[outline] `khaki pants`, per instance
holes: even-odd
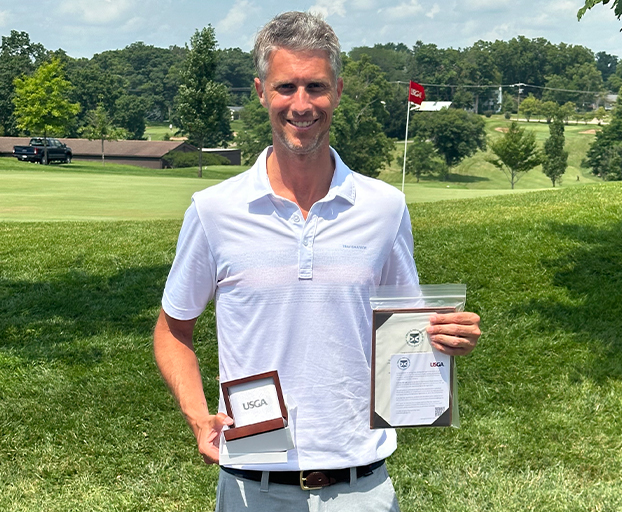
[[[400,512],[394,489],[384,464],[375,470],[371,475],[352,479],[349,483],[338,483],[321,489],[308,491],[302,490],[299,486],[257,482],[243,478],[239,478],[221,470],[219,480],[217,494],[216,512],[367,512]]]

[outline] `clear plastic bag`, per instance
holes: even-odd
[[[445,426],[460,427],[458,403],[456,364],[454,357],[443,354],[431,347],[425,326],[429,325],[428,319],[433,313],[463,312],[466,300],[466,284],[438,284],[407,287],[401,286],[379,286],[370,290],[370,302],[373,312],[372,366],[372,390],[370,420],[370,428],[389,428],[431,426]],[[425,397],[422,389],[431,388],[443,396],[443,401],[436,402]]]
[[[412,287],[386,285],[372,288],[370,295],[370,302],[372,309],[417,308],[432,308],[453,307],[457,311],[464,311],[466,299],[466,285],[462,284],[435,284],[431,285],[410,286]]]

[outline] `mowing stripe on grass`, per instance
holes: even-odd
[[[176,219],[181,219],[190,202],[193,193],[220,182],[220,180],[173,177],[61,172],[3,171],[0,177],[2,186],[0,190],[0,220],[13,221],[119,220]],[[469,198],[516,193],[510,190],[468,190],[449,185],[442,188],[407,183],[405,191],[407,202],[412,203]]]

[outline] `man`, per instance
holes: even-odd
[[[268,110],[273,133],[273,146],[267,148],[250,171],[194,195],[193,202],[186,213],[154,337],[156,362],[196,437],[200,452],[207,463],[218,463],[218,441],[221,430],[233,421],[221,412],[213,416],[208,410],[192,342],[193,325],[209,300],[215,298],[219,348],[220,380],[227,381],[277,369],[284,392],[297,402],[295,429],[296,449],[289,451],[287,464],[257,465],[221,469],[217,501],[217,510],[399,510],[383,460],[396,449],[395,431],[369,429],[371,317],[369,286],[384,284],[418,286],[409,215],[402,195],[392,186],[351,172],[329,146],[329,129],[342,92],[340,46],[332,29],[320,19],[307,13],[291,12],[276,16],[257,36],[254,53],[258,76],[254,82],[260,101]],[[472,350],[479,336],[479,318],[472,312],[433,316],[429,333],[436,348],[448,354],[466,354]],[[314,490],[301,489],[300,477],[319,484],[331,484]]]

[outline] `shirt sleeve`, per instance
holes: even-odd
[[[165,286],[162,301],[162,307],[169,316],[179,320],[189,320],[198,317],[203,311],[209,301],[213,298],[216,286],[216,267],[205,232],[199,217],[194,201],[187,210],[185,214],[176,249],[176,255]]]
[[[417,271],[413,255],[414,245],[410,216],[406,205],[405,204],[399,228],[393,244],[392,249],[382,271],[380,284],[385,285],[408,286],[419,286],[419,281]]]

